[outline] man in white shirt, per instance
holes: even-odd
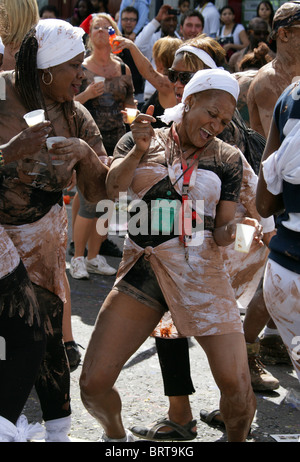
[[[220,25],[220,16],[219,12],[215,6],[214,2],[208,2],[205,0],[200,0],[199,5],[195,8],[201,13],[204,18],[204,28],[203,32],[213,38],[215,38],[219,29]]]
[[[142,53],[147,57],[155,68],[155,65],[152,56],[152,49],[155,42],[159,39],[166,36],[172,36],[180,38],[179,34],[176,32],[178,17],[176,14],[169,14],[168,11],[173,8],[165,3],[159,10],[155,18],[152,19],[143,29],[136,38],[135,43]],[[144,99],[147,100],[154,93],[155,89],[147,80],[145,84]]]

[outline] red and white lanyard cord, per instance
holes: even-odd
[[[181,220],[181,233],[179,239],[183,244],[186,249],[188,245],[192,238],[192,221],[196,220],[201,223],[202,221],[197,212],[192,210],[188,195],[190,187],[190,183],[193,172],[197,170],[199,153],[198,153],[193,156],[193,163],[189,166],[184,158],[181,159],[182,165],[183,174],[182,195]]]

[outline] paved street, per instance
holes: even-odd
[[[147,425],[166,415],[169,400],[163,395],[163,388],[159,364],[155,349],[154,339],[149,338],[125,366],[117,384],[123,399],[123,415],[125,426],[129,427],[136,424]],[[276,442],[271,435],[288,434],[300,434],[300,411],[283,401],[289,388],[300,389],[296,375],[293,370],[285,366],[272,366],[267,369],[280,381],[281,387],[273,393],[256,393],[257,401],[257,412],[252,427],[252,432],[248,439],[249,442]],[[98,311],[114,280],[114,276],[108,276],[92,275],[88,281],[72,279],[68,273],[72,295],[72,318],[74,339],[86,349]],[[194,417],[198,422],[198,433],[197,442],[226,442],[226,436],[223,431],[210,427],[201,421],[199,417],[200,409],[214,410],[218,408],[219,392],[211,375],[205,355],[196,342],[192,338],[190,345],[191,370],[196,392],[191,398]],[[101,433],[101,429],[95,420],[90,416],[81,403],[78,381],[81,370],[81,366],[71,374],[71,401],[73,416],[71,438],[92,442],[97,441]],[[41,420],[40,408],[34,391],[29,399],[25,408],[25,413],[30,421]],[[112,257],[107,257],[108,263],[117,268],[120,259]],[[112,239],[122,248],[123,239],[115,235]],[[70,218],[70,206],[67,207]],[[71,257],[67,256],[68,262]]]

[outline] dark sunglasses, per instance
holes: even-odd
[[[190,72],[179,72],[172,69],[168,69],[168,78],[172,83],[176,83],[177,79],[178,81],[178,78],[182,85],[186,85],[191,79],[194,75],[196,73]]]

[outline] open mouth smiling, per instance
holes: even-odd
[[[215,135],[213,135],[213,134],[206,129],[202,127],[200,130],[200,134],[203,139],[207,140]]]

